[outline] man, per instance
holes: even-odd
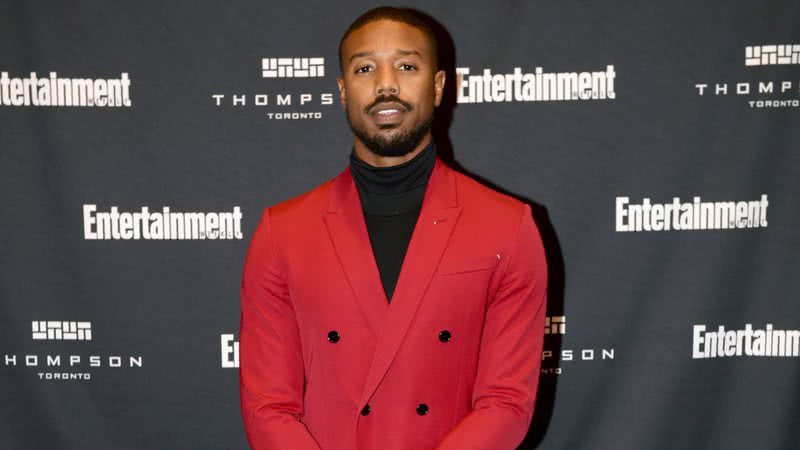
[[[446,166],[437,156],[430,131],[434,110],[441,102],[446,74],[437,68],[437,45],[431,29],[419,14],[405,9],[378,8],[361,15],[346,32],[340,44],[340,97],[355,139],[349,167],[332,180],[303,195],[266,209],[252,240],[244,267],[240,340],[240,379],[242,411],[248,439],[252,448],[298,450],[513,449],[523,440],[532,418],[541,355],[547,277],[544,253],[529,206],[485,187]]]

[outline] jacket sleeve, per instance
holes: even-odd
[[[242,281],[241,296],[242,308],[240,328],[240,397],[243,420],[248,441],[253,449],[290,450],[318,450],[319,446],[300,419],[303,413],[304,367],[301,342],[294,309],[289,294],[284,271],[276,254],[272,238],[270,210],[266,209],[254,234],[247,253]]]
[[[547,267],[540,236],[531,216],[530,206],[525,205],[517,237],[505,266],[496,294],[488,302],[472,399],[472,411],[458,423],[436,448],[440,450],[514,450],[525,437],[532,419],[541,361],[546,299]]]

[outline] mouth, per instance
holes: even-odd
[[[370,114],[374,121],[379,125],[383,125],[396,124],[402,121],[404,113],[406,112],[406,108],[400,104],[395,102],[388,102],[384,103],[380,103],[370,110]]]

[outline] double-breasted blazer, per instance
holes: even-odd
[[[241,292],[240,367],[241,406],[247,438],[254,449],[308,450],[513,449],[523,440],[532,418],[541,359],[547,276],[543,247],[528,205],[492,190],[450,168],[437,157],[391,302],[387,302],[370,244],[358,193],[348,168],[333,179],[307,193],[264,210],[246,256]]]

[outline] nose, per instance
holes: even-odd
[[[395,72],[392,67],[385,67],[379,68],[378,67],[375,87],[376,89],[375,96],[398,95],[399,93],[399,85],[398,85]]]

